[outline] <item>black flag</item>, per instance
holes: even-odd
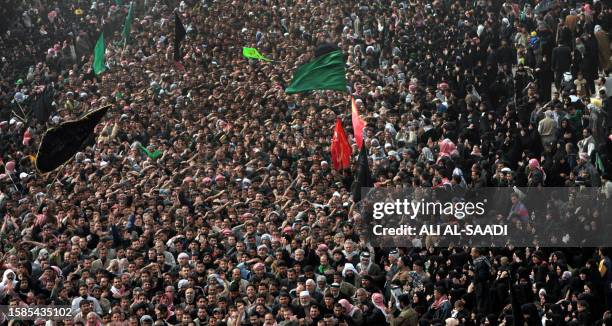
[[[353,201],[356,203],[361,200],[361,188],[369,188],[373,186],[373,179],[369,167],[367,151],[365,144],[363,144],[358,159],[357,175],[352,188],[353,196]]]
[[[109,105],[91,112],[77,120],[65,122],[61,124],[57,127],[51,128],[46,131],[40,144],[36,158],[36,167],[40,174],[51,172],[69,161],[83,146],[87,140],[93,133],[95,127],[104,116],[110,107]]]
[[[180,48],[180,44],[185,37],[186,33],[186,31],[179,17],[178,13],[175,12],[175,25],[174,46],[174,60],[180,62],[181,60]]]
[[[54,110],[53,107],[53,98],[55,93],[53,87],[47,86],[44,90],[32,104],[31,109],[32,115],[39,121],[37,122],[43,123],[47,121]]]

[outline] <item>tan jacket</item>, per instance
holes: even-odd
[[[538,132],[539,132],[541,136],[549,136],[554,135],[554,134],[556,130],[556,123],[553,118],[547,117],[545,118],[539,122],[538,128]]]
[[[392,317],[390,321],[391,326],[418,326],[418,313],[414,309],[409,307],[408,309],[402,310],[398,317]]]

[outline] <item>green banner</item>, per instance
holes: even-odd
[[[104,36],[103,31],[100,35],[99,39],[98,39],[94,49],[94,56],[93,69],[95,74],[98,75],[105,71],[106,70],[105,61],[105,47]]]
[[[242,52],[244,57],[252,59],[254,59],[266,61],[272,61],[272,60],[267,58],[261,54],[260,54],[256,48],[243,47],[243,51]]]

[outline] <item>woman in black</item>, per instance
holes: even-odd
[[[554,80],[554,75],[549,62],[547,56],[544,55],[541,60],[538,64],[535,71],[538,85],[538,91],[541,103],[545,103],[551,100],[551,87]]]

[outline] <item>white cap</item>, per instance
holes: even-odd
[[[179,291],[182,288],[187,286],[188,282],[189,281],[185,279],[181,279],[180,281],[179,279],[178,286]]]

